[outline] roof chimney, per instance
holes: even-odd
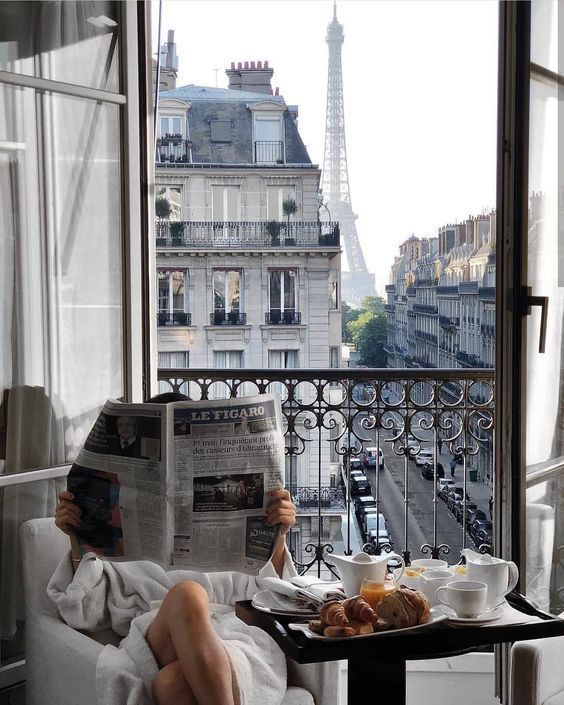
[[[273,73],[273,69],[269,68],[268,61],[251,61],[249,67],[249,61],[245,61],[243,67],[241,62],[237,62],[237,67],[235,70],[235,62],[231,62],[231,68],[226,70],[229,81],[229,89],[259,93],[267,95],[273,95],[271,84],[271,80]],[[277,89],[276,95],[279,94]]]

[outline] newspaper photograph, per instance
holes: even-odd
[[[280,401],[275,393],[237,399],[176,402],[168,404],[125,404],[110,400],[105,404],[69,473],[67,484],[81,510],[81,523],[76,532],[83,553],[90,551],[109,559],[148,559],[164,565],[208,571],[236,570],[256,574],[273,553],[279,529],[266,523],[266,505],[269,491],[284,488],[284,449]]]

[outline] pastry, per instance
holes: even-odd
[[[389,629],[397,629],[410,627],[428,622],[430,618],[430,606],[428,601],[424,594],[417,590],[409,588],[401,587],[395,591],[384,597],[380,602],[377,608],[377,612],[380,622],[387,624]]]
[[[324,630],[323,635],[329,637],[348,637],[356,635],[356,631],[352,627],[346,626],[327,626]]]
[[[347,618],[372,623],[378,621],[378,616],[374,610],[363,596],[358,595],[347,599],[342,602]]]
[[[331,626],[348,627],[349,621],[345,613],[345,610],[341,601],[329,601],[323,605],[320,614],[320,621],[327,626]]]

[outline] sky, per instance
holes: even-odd
[[[342,57],[348,173],[353,211],[357,214],[357,229],[368,270],[375,274],[377,293],[382,296],[401,243],[411,236],[435,237],[439,227],[494,208],[497,77],[497,28],[498,6],[497,0],[337,0],[337,15],[345,33]],[[323,167],[328,55],[325,34],[333,12],[333,0],[162,0],[162,41],[166,41],[167,29],[174,29],[179,59],[178,86],[189,84],[228,87],[225,71],[232,61],[268,60],[274,71],[272,87],[278,86],[288,105],[299,105],[298,127],[313,162]],[[158,2],[153,3],[153,37],[156,41]]]

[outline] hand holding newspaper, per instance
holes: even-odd
[[[278,527],[266,523],[267,493],[284,487],[284,448],[280,402],[274,393],[245,398],[195,402],[185,401],[168,404],[124,404],[110,399],[105,405],[70,471],[67,484],[82,512],[81,525],[76,532],[83,552],[92,551],[104,557],[151,560],[168,567],[183,567],[205,571],[234,570],[256,574],[272,554],[278,535]]]

